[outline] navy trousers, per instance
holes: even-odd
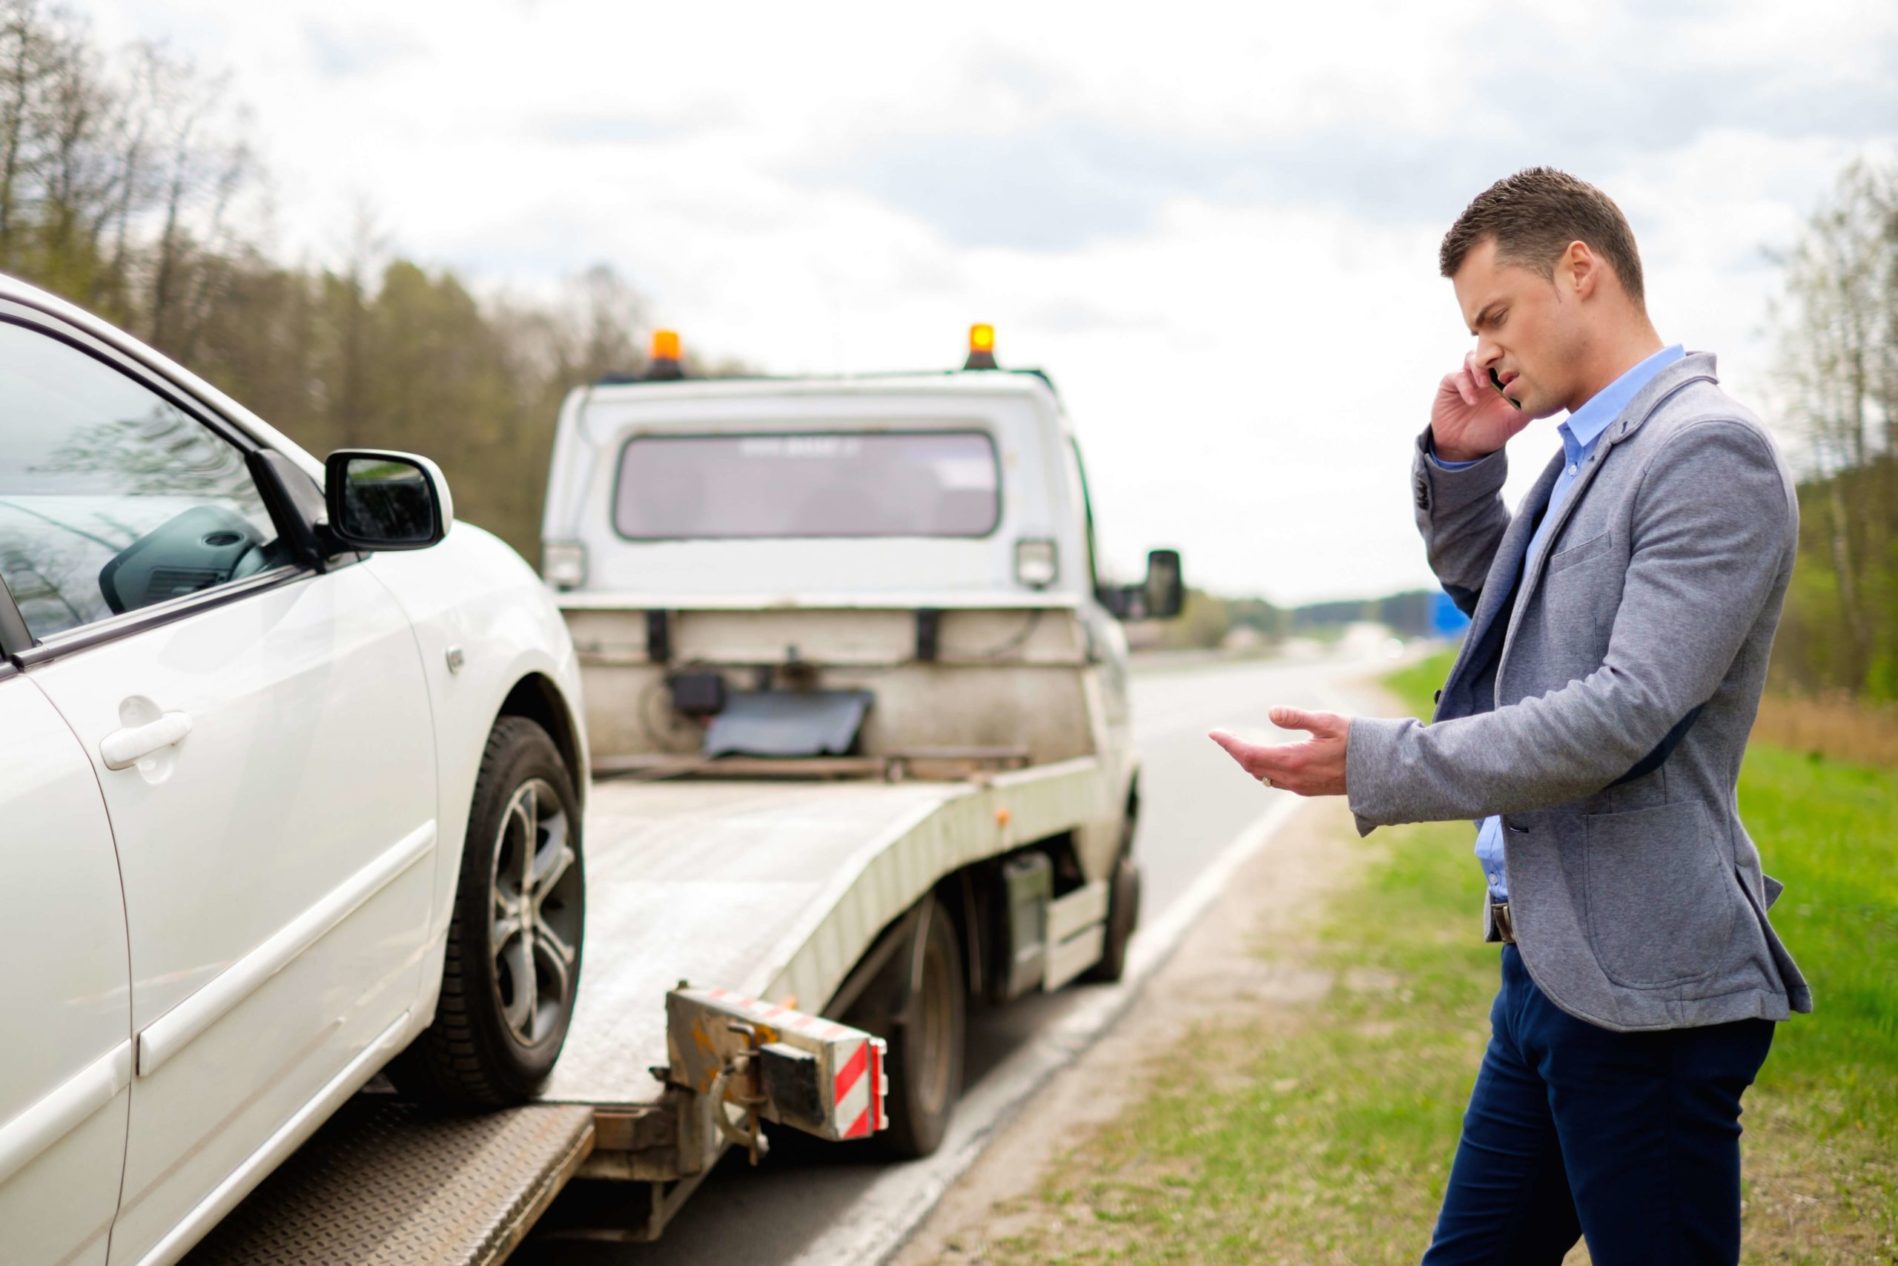
[[[1579,1020],[1560,1010],[1536,987],[1512,944],[1502,949],[1502,984],[1491,1011],[1492,1035],[1470,1100],[1444,1203],[1424,1266],[1557,1266],[1579,1237],[1585,1237],[1594,1266],[1735,1266],[1740,1245],[1740,1100],[1767,1056],[1775,1025],[1759,1019],[1695,1028],[1619,1034]]]

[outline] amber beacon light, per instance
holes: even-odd
[[[973,370],[998,368],[994,354],[995,336],[993,325],[986,323],[977,323],[970,327],[968,356],[963,368]]]
[[[650,345],[649,363],[645,377],[651,381],[683,378],[682,356],[680,335],[674,330],[659,329],[653,332]]]

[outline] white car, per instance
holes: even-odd
[[[476,1105],[526,1097],[559,1055],[578,986],[584,907],[580,828],[588,765],[574,652],[560,614],[530,567],[496,538],[453,519],[447,489],[430,461],[397,453],[341,452],[320,463],[218,391],[104,323],[24,284],[0,277],[0,858],[8,904],[0,925],[0,1261],[160,1263],[177,1259],[351,1094],[384,1068],[404,1091]]]

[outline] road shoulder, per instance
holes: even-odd
[[[1364,853],[1337,844],[1350,819],[1341,801],[1306,803],[1231,874],[1221,897],[1209,906],[1111,1030],[1037,1092],[992,1139],[979,1162],[959,1178],[893,1259],[900,1266],[988,1260],[992,1250],[1036,1223],[1067,1216],[1037,1195],[1062,1154],[1118,1117],[1124,1108],[1161,1086],[1168,1076],[1168,1055],[1198,1030],[1242,1011],[1255,1020],[1296,1024],[1300,1006],[1324,997],[1334,984],[1328,971],[1311,966],[1306,944],[1329,897],[1354,883],[1367,861]],[[1285,951],[1266,960],[1258,955],[1263,944]]]

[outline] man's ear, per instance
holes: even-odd
[[[1557,274],[1578,299],[1587,299],[1595,293],[1601,281],[1601,262],[1585,242],[1577,240],[1570,243],[1559,260]]]

